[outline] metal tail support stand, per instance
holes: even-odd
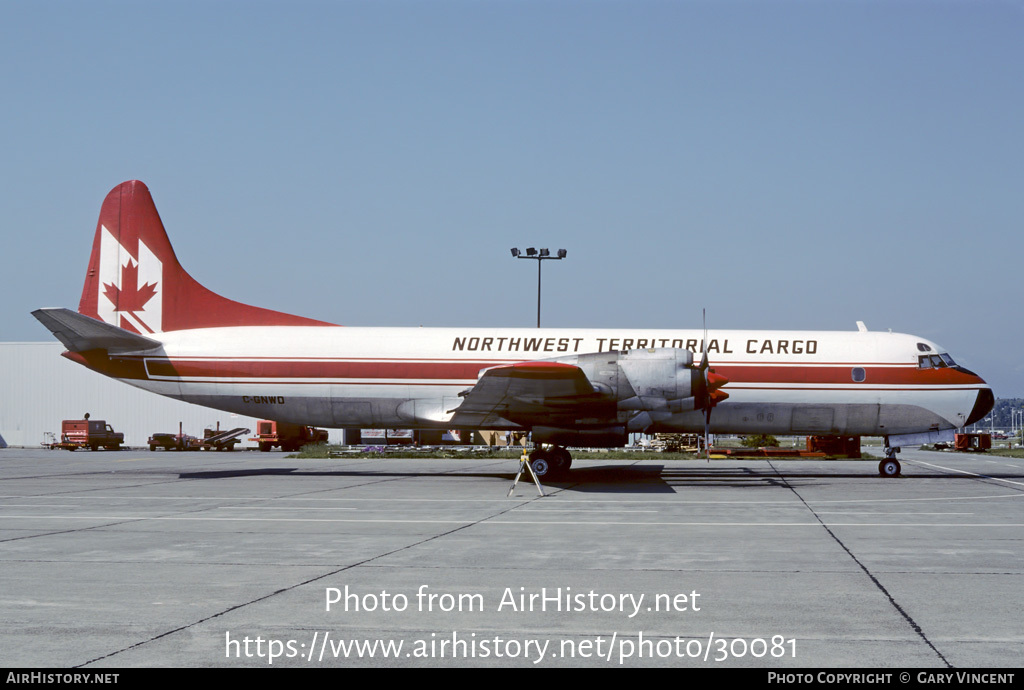
[[[530,473],[541,497],[544,497],[545,495],[537,477],[530,464],[528,455],[524,447],[520,460],[520,468],[506,497],[510,497],[514,491],[519,480],[524,471],[524,469]]]

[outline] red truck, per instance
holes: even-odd
[[[62,448],[71,451],[81,448],[89,448],[94,451],[102,447],[108,450],[119,450],[124,441],[123,433],[115,432],[109,424],[102,420],[84,419],[80,420],[62,420],[61,442],[53,444],[53,448]]]
[[[260,451],[267,452],[276,446],[280,446],[283,451],[294,451],[306,444],[326,443],[328,439],[328,431],[321,429],[302,425],[279,422],[271,420],[258,420],[257,425],[257,436],[249,440],[257,442]]]

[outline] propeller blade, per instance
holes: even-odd
[[[711,408],[709,405],[705,410],[704,444],[707,463],[710,462],[709,430],[710,420],[710,414]]]
[[[708,334],[706,322],[706,308],[702,312],[704,335],[701,348],[702,352],[701,362],[698,369],[701,375],[699,385],[700,389],[697,393],[701,408],[704,412],[705,420],[704,439],[707,458],[710,462],[710,422],[712,410],[716,405],[729,398],[729,394],[719,389],[729,383],[729,378],[716,373],[711,369],[708,354]]]
[[[706,308],[702,308],[702,323],[704,333],[701,346],[702,352],[702,357],[700,366],[703,382],[703,392],[706,398],[703,402],[705,414],[704,437],[704,441],[706,457],[707,462],[710,462],[710,456],[709,433],[711,410],[713,406],[711,398],[711,380],[709,374],[709,362],[707,350],[707,341]]]
[[[701,346],[702,352],[702,357],[700,367],[702,371],[706,372],[709,366],[707,352],[707,337],[706,314],[706,309],[702,309],[702,318],[704,335]]]

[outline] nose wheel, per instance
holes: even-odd
[[[885,447],[886,458],[879,463],[879,474],[884,477],[898,477],[901,473],[901,465],[896,458],[896,454],[900,452],[900,447]]]
[[[898,477],[901,473],[901,466],[898,460],[892,459],[883,459],[879,465],[879,474],[884,477]]]

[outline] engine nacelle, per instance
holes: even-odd
[[[582,369],[592,384],[615,402],[619,411],[630,412],[673,413],[695,409],[694,396],[699,389],[701,377],[693,365],[693,353],[686,349],[666,348],[654,348],[578,355],[553,360],[575,365]]]

